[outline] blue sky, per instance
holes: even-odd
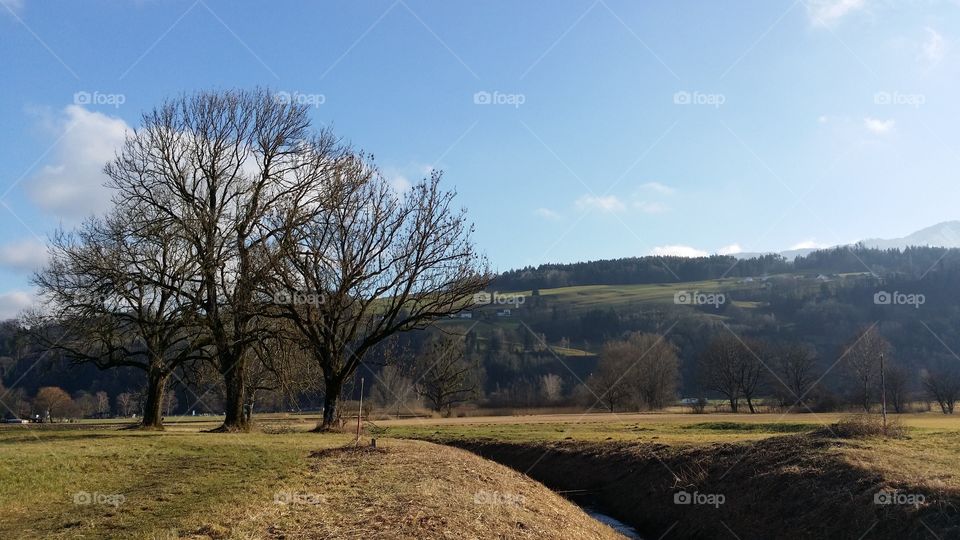
[[[264,85],[310,103],[315,121],[372,153],[399,188],[438,167],[476,223],[478,243],[498,270],[531,264],[665,253],[759,251],[844,243],[863,238],[900,236],[936,222],[957,219],[960,99],[960,4],[955,0],[761,0],[746,2],[529,1],[451,2],[410,0],[357,2],[167,0],[0,0],[0,318],[30,303],[29,271],[44,261],[43,238],[59,225],[67,227],[107,205],[100,170],[127,128],[162,98],[189,90]]]

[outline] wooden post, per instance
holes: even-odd
[[[883,432],[886,436],[887,430],[887,421],[886,400],[885,383],[884,360],[884,355],[882,352],[880,356],[881,402],[881,410],[882,418]]]
[[[364,378],[361,378],[361,385],[360,394],[358,415],[357,430],[357,442],[359,442],[361,436],[362,422],[362,408],[363,396]]]

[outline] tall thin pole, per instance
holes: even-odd
[[[363,396],[364,378],[361,378],[361,385],[360,394],[358,415],[357,430],[357,441],[359,441],[361,436],[362,420],[362,408]]]
[[[886,402],[885,381],[884,358],[884,353],[880,353],[880,368],[881,390],[881,407],[883,430],[885,435],[887,431],[887,417]]]

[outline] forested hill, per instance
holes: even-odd
[[[700,281],[725,277],[752,277],[793,271],[835,273],[871,271],[880,276],[895,275],[917,277],[939,268],[960,266],[960,250],[935,247],[909,247],[905,249],[876,249],[855,245],[816,251],[789,261],[776,253],[740,260],[732,256],[720,255],[693,258],[670,256],[650,256],[591,261],[565,264],[546,264],[503,272],[494,279],[493,288],[503,291],[514,291],[592,285],[620,285]]]

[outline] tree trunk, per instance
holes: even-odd
[[[162,402],[165,388],[168,377],[168,373],[156,368],[151,368],[148,373],[148,383],[141,427],[151,429],[163,429],[162,416]]]
[[[334,426],[337,416],[337,407],[340,395],[342,391],[342,381],[335,378],[325,378],[325,387],[323,417],[321,422],[314,431],[319,432],[330,431]]]
[[[756,412],[754,406],[752,402],[752,398],[750,397],[746,397],[746,400],[750,413],[753,414]]]
[[[729,401],[730,401],[731,409],[732,413],[737,413],[739,408],[739,400],[735,398],[730,398]]]
[[[223,373],[225,386],[225,417],[223,425],[213,431],[220,432],[229,432],[248,431],[250,424],[247,416],[244,412],[245,396],[244,366],[238,361],[227,366]]]

